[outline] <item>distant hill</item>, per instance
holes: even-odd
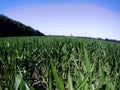
[[[41,31],[36,30],[29,26],[27,26],[17,21],[11,19],[6,16],[2,15],[0,15],[0,37],[4,37],[15,36],[44,36],[46,35],[40,32]]]

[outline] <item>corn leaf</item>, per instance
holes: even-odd
[[[70,74],[70,70],[69,69],[68,76],[68,89],[71,90],[75,90],[73,88],[72,79]]]
[[[88,57],[88,54],[85,48],[84,47],[84,51],[85,61],[85,65],[87,69],[87,72],[90,73],[91,71],[90,61]]]
[[[18,90],[19,87],[21,82],[22,78],[21,76],[17,74],[15,80],[15,90]]]
[[[56,82],[57,86],[59,90],[65,90],[64,87],[63,81],[62,80],[58,75],[56,69],[52,63],[51,61],[52,71],[52,73]]]

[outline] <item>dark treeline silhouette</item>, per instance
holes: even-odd
[[[0,37],[4,37],[15,36],[44,36],[46,35],[40,32],[41,31],[36,30],[29,26],[27,26],[17,21],[11,19],[6,16],[2,15],[0,15]],[[111,42],[115,42],[120,43],[120,40],[117,40],[105,38],[106,39],[99,38],[85,37],[79,37],[75,36],[78,38],[92,39],[97,40],[107,41]],[[52,36],[56,36],[56,35],[49,35]],[[57,37],[58,36],[60,35],[57,35]]]
[[[114,42],[120,43],[120,41],[118,40],[105,38],[105,41]]]
[[[6,16],[2,15],[0,15],[0,37],[16,36],[45,36],[45,35],[37,30],[36,30],[29,26],[27,26],[17,21],[11,19]]]
[[[105,38],[106,39],[99,38],[87,37],[78,37],[76,38],[80,38],[91,39],[96,40],[107,41],[111,42],[120,43],[120,40],[111,39]]]

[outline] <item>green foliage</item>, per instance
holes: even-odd
[[[68,89],[70,90],[74,90],[73,87],[72,78],[70,74],[70,70],[69,69],[68,76]]]
[[[120,88],[120,81],[119,83],[120,77],[120,43],[115,43],[96,40],[92,40],[80,38],[68,37],[16,37],[12,38],[0,38],[0,90],[54,90],[56,89],[61,90],[119,90]]]
[[[56,69],[53,64],[51,59],[50,61],[51,65],[52,75],[54,76],[57,86],[59,90],[65,90],[64,87],[63,82],[59,76],[58,75]]]

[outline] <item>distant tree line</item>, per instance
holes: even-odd
[[[105,38],[106,39],[98,38],[86,37],[78,37],[76,38],[80,38],[91,39],[96,40],[107,41],[111,42],[120,43],[120,40],[111,39]]]
[[[105,38],[105,41],[115,42],[120,43],[120,40],[111,39]]]
[[[17,21],[11,19],[6,16],[2,15],[0,15],[0,37],[16,36],[46,36],[44,34],[37,30],[36,30],[29,26],[27,26]]]

